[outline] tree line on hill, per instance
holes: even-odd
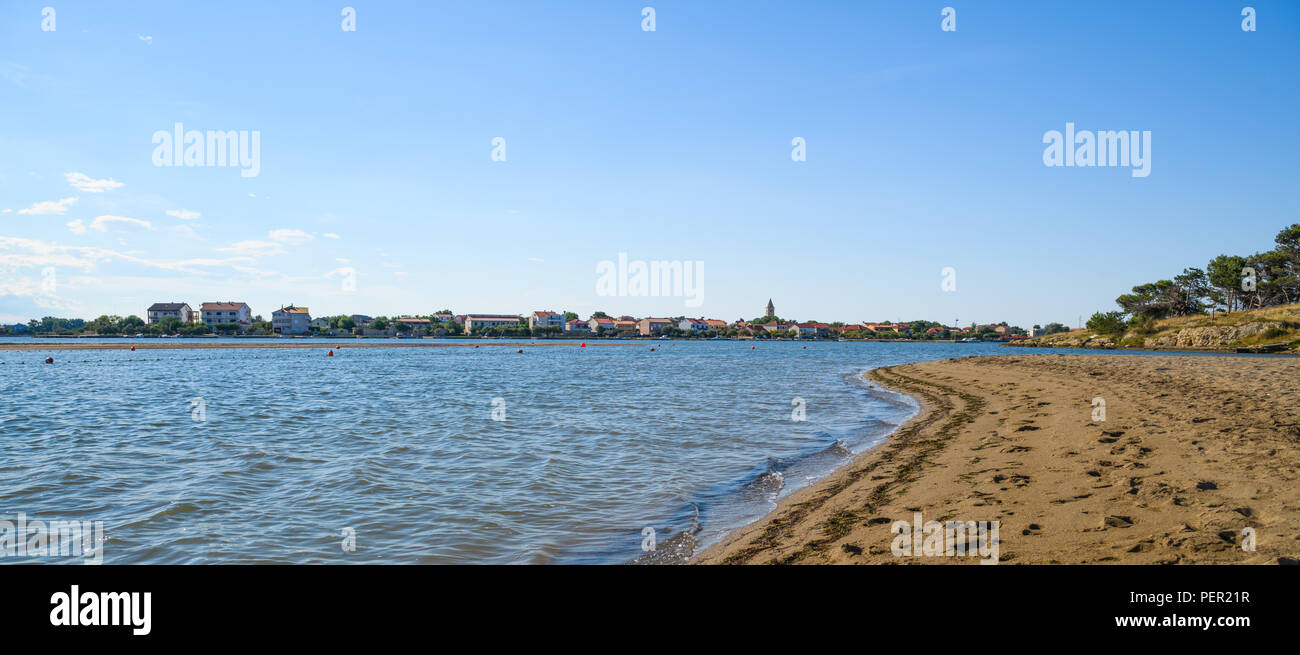
[[[1300,224],[1292,224],[1276,234],[1274,249],[1249,255],[1220,255],[1210,260],[1205,269],[1187,268],[1172,278],[1134,286],[1131,291],[1115,298],[1122,311],[1096,312],[1087,323],[1088,328],[1100,333],[1121,333],[1131,326],[1149,330],[1157,319],[1201,314],[1219,309],[1228,312],[1300,302]]]

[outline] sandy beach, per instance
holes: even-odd
[[[875,382],[918,398],[923,410],[885,443],[820,481],[784,499],[772,513],[696,556],[692,563],[976,564],[978,556],[897,556],[892,551],[894,521],[912,522],[917,512],[927,521],[999,521],[999,563],[1126,564],[1205,563],[1291,564],[1300,558],[1300,359],[1214,356],[1030,355],[964,358],[876,369],[869,374]],[[1243,550],[1243,529],[1254,534],[1255,550]]]

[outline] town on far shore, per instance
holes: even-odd
[[[148,307],[143,319],[133,314],[126,317],[104,315],[90,321],[50,317],[12,325],[0,325],[0,335],[110,337],[203,337],[222,336],[283,337],[500,338],[637,338],[891,340],[1014,341],[1071,329],[1057,322],[1025,329],[1003,323],[957,327],[930,321],[845,323],[789,320],[779,317],[770,298],[761,317],[731,322],[715,318],[610,316],[600,310],[583,319],[573,312],[535,311],[528,314],[453,314],[449,309],[428,315],[370,316],[359,314],[312,317],[309,308],[287,305],[272,311],[270,322],[255,314],[246,302],[202,302],[196,311],[186,302],[157,302]]]

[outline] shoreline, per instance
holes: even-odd
[[[346,346],[350,348],[461,348],[488,347],[513,348],[540,347],[562,347],[633,346],[641,344],[589,342],[582,345],[576,342],[494,342],[472,343],[423,342],[415,340],[361,341],[317,339],[312,341],[256,342],[220,342],[184,341],[137,342],[125,341],[118,343],[28,343],[12,344],[0,343],[0,351],[36,351],[59,350],[75,351],[88,350],[165,350],[210,349],[307,348],[341,350]]]
[[[1100,346],[1078,345],[1062,346],[1023,342],[1007,342],[1003,344],[1008,347],[1027,350],[1040,349],[1082,350],[1098,352],[1138,352],[1157,353],[1231,355],[1236,354],[1263,355],[1279,357],[1300,357],[1300,351],[1294,352],[1276,349],[1277,344],[1268,344],[1261,346],[1184,347],[1168,346]]]
[[[690,559],[691,564],[828,563],[905,564],[975,563],[976,557],[899,557],[891,553],[894,521],[911,522],[918,511],[928,520],[999,521],[1002,563],[1300,563],[1300,452],[1300,393],[1288,380],[1300,379],[1300,363],[1292,358],[1188,357],[1024,354],[961,358],[873,369],[867,373],[873,381],[916,398],[923,409],[887,439],[823,479],[786,497],[765,517],[730,534]],[[1106,421],[1091,421],[1097,397],[1108,399]],[[1242,549],[1244,528],[1253,530],[1256,551]]]
[[[760,554],[777,547],[787,526],[803,521],[813,512],[875,470],[906,455],[917,435],[948,416],[954,407],[941,396],[912,388],[891,377],[889,370],[897,367],[881,367],[866,371],[867,378],[891,391],[912,397],[920,408],[914,416],[887,435],[884,441],[859,455],[821,480],[800,489],[779,501],[776,508],[757,521],[736,530],[691,558],[687,564],[748,564]],[[808,553],[805,549],[780,561],[762,562],[787,564],[798,562]],[[821,542],[809,542],[808,547],[817,550]]]

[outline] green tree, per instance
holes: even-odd
[[[120,321],[119,329],[125,332],[136,333],[141,331],[145,326],[145,322],[139,317],[135,315],[130,315]]]
[[[1242,271],[1247,265],[1246,259],[1239,256],[1220,255],[1209,262],[1206,270],[1208,283],[1210,287],[1210,298],[1213,302],[1229,311],[1236,311],[1240,305],[1240,296],[1242,289]]]
[[[1086,327],[1098,334],[1113,335],[1123,334],[1126,325],[1123,312],[1095,312],[1086,323]]]

